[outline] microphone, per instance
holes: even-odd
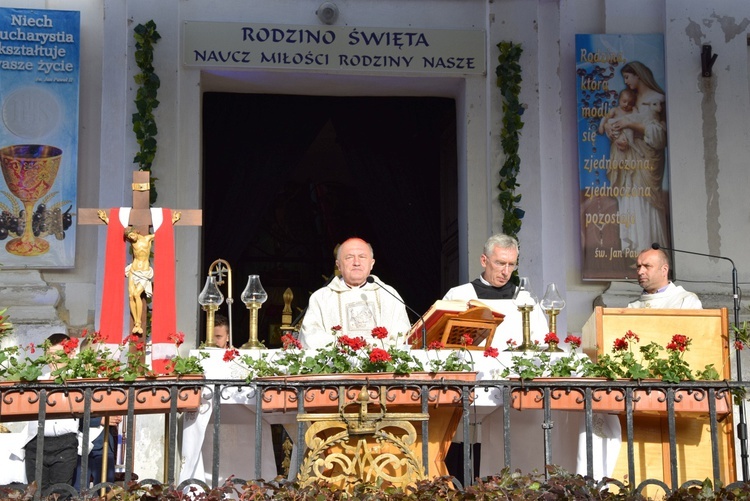
[[[733,260],[727,257],[716,255],[695,252],[664,247],[654,241],[651,246],[652,249],[657,250],[662,250],[674,252],[678,252],[690,254],[712,258],[719,259],[723,259],[729,261],[732,265],[734,269],[735,266]]]
[[[739,324],[739,313],[740,309],[739,294],[737,270],[734,261],[727,257],[722,256],[696,252],[676,249],[661,246],[661,245],[655,242],[650,247],[655,250],[661,250],[684,253],[717,259],[722,259],[730,262],[732,266],[732,284],[734,304],[734,322],[737,327]]]
[[[739,328],[739,320],[740,304],[737,269],[732,259],[721,256],[668,248],[662,247],[657,243],[653,243],[651,247],[655,250],[663,249],[675,252],[679,252],[718,259],[723,259],[729,261],[732,266],[732,285],[734,304],[734,324],[735,328]],[[740,437],[741,455],[743,459],[743,479],[748,480],[747,449],[747,422],[746,422],[744,401],[739,404],[739,413],[738,436]],[[737,380],[741,382],[743,378],[742,363],[742,359],[740,355],[740,350],[735,350],[736,358],[737,376]]]
[[[374,283],[379,286],[385,291],[401,303],[407,309],[419,317],[422,323],[421,325],[422,341],[422,349],[427,350],[427,338],[426,327],[424,319],[422,315],[414,310],[404,302],[401,298],[394,294],[381,284],[377,282],[374,277],[370,275],[366,278],[366,282],[372,284]]]

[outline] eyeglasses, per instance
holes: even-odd
[[[506,269],[512,271],[516,269],[517,265],[517,263],[508,263],[496,261],[492,262],[491,262],[494,268],[499,269]]]

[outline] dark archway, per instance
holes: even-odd
[[[334,245],[351,236],[359,236],[373,243],[376,261],[374,273],[397,289],[408,305],[421,313],[443,294],[444,275],[455,272],[443,257],[454,254],[456,220],[455,189],[457,180],[455,101],[447,98],[410,97],[327,97],[226,93],[205,93],[203,97],[203,206],[204,214],[203,271],[217,258],[227,259],[234,269],[234,342],[237,346],[247,339],[247,313],[239,298],[250,273],[259,274],[270,299],[261,310],[260,338],[275,343],[268,337],[273,325],[280,323],[283,290],[292,287],[295,311],[305,307],[310,293],[321,286],[334,269]]]

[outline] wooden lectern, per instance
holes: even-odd
[[[683,334],[692,339],[690,350],[685,353],[685,359],[693,370],[701,370],[708,364],[712,364],[723,378],[730,379],[729,354],[729,332],[727,308],[698,310],[610,308],[597,307],[583,328],[583,350],[592,358],[613,351],[614,340],[623,337],[629,329],[640,337],[639,346],[644,346],[653,341],[665,347],[674,334]],[[634,413],[634,458],[638,479],[659,478],[671,485],[668,424],[665,416]],[[676,436],[679,485],[690,479],[713,478],[710,437],[710,419],[704,414],[681,414],[676,417]],[[718,430],[721,480],[725,485],[736,480],[733,422],[731,412],[718,417]],[[628,475],[627,460],[627,449],[623,444],[615,467],[614,478],[624,478]],[[625,416],[620,416],[624,443],[626,439]],[[685,457],[690,457],[690,468],[686,467]],[[637,479],[628,479],[632,483],[641,481]]]
[[[408,342],[415,348],[422,348],[422,327],[424,322],[426,333],[427,346],[436,341],[440,341],[445,349],[455,349],[464,348],[472,350],[482,350],[492,345],[495,329],[504,320],[504,315],[494,311],[486,305],[476,300],[441,300],[434,303],[421,319],[414,324],[409,333]],[[463,345],[462,338],[465,333],[472,337],[473,343],[467,346]]]

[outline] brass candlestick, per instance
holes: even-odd
[[[532,343],[530,337],[530,312],[534,309],[534,305],[526,305],[522,306],[518,306],[518,310],[522,313],[522,330],[523,340],[521,345],[517,349],[517,351],[527,351],[532,349]]]
[[[258,340],[258,311],[269,296],[263,288],[258,275],[249,275],[247,285],[240,298],[249,310],[249,337],[248,342],[242,345],[240,349],[265,349],[265,346]]]
[[[553,332],[553,333],[557,334],[556,323],[556,318],[562,309],[558,308],[548,308],[543,311],[548,315],[549,323],[549,332]]]
[[[523,338],[522,343],[519,347],[510,349],[510,351],[527,351],[533,348],[530,331],[530,314],[534,307],[537,301],[536,297],[531,290],[529,277],[520,277],[518,286],[512,299],[514,304],[522,314],[522,332]]]
[[[227,347],[233,347],[233,320],[232,311],[233,299],[232,292],[233,294],[232,270],[230,264],[225,260],[220,258],[216,260],[210,265],[208,275],[215,277],[215,281],[218,288],[227,283],[226,289],[227,293],[225,300],[227,306],[228,328],[228,340]],[[211,332],[213,336],[213,328]]]

